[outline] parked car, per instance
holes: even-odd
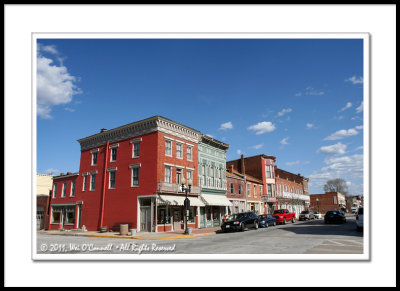
[[[346,222],[346,218],[344,213],[342,211],[338,210],[330,210],[325,214],[324,219],[326,224],[331,223],[344,223]]]
[[[315,219],[315,216],[313,211],[311,210],[305,210],[300,213],[299,218],[300,221],[304,220],[308,220]]]
[[[361,231],[362,229],[363,231],[363,207],[361,207],[363,206],[359,207],[356,215],[356,224],[357,230]]]
[[[240,231],[244,231],[246,227],[247,228],[251,228],[258,229],[259,225],[259,222],[258,215],[251,211],[247,212],[230,215],[226,221],[222,223],[221,228],[223,232],[226,232],[230,230]]]
[[[266,228],[271,225],[276,226],[276,220],[272,215],[268,214],[258,215],[259,223],[259,227],[266,227]]]
[[[293,224],[295,221],[295,213],[293,212],[289,212],[289,210],[287,209],[277,209],[276,211],[275,209],[272,216],[276,219],[276,223],[279,223],[286,224],[287,221],[291,221]]]
[[[322,214],[319,212],[315,212],[314,215],[315,219],[322,219]]]

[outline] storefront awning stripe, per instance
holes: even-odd
[[[185,196],[184,196],[164,195],[159,195],[158,201],[157,201],[159,205],[163,205],[165,204],[179,206],[183,206],[184,204]],[[190,206],[201,206],[201,207],[205,206],[204,204],[199,198],[195,197],[188,197],[190,201]]]
[[[201,194],[202,199],[205,201],[206,205],[217,206],[233,206],[233,205],[226,197],[221,195],[205,194]]]

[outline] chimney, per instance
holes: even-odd
[[[64,173],[60,173],[60,176],[64,176]]]
[[[241,158],[240,173],[244,175],[245,173],[245,167],[244,156],[242,153]]]
[[[71,172],[67,172],[67,175],[71,175],[73,173]]]
[[[102,128],[100,131],[100,133],[107,131],[107,129],[106,128]]]
[[[234,169],[234,165],[230,165],[229,168],[229,172],[231,172],[232,173]]]

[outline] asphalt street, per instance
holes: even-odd
[[[76,236],[68,236],[37,234],[37,254],[72,254],[76,253],[93,254],[121,254],[125,253],[136,254],[140,253],[177,254],[363,254],[363,233],[356,230],[355,220],[354,216],[348,216],[346,224],[325,224],[323,220],[298,221],[284,225],[271,226],[267,228],[261,228],[257,230],[250,229],[243,232],[218,233],[211,235],[188,238],[161,240],[142,240],[111,238],[100,238]]]

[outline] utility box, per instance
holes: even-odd
[[[120,235],[128,235],[128,224],[120,224]]]

